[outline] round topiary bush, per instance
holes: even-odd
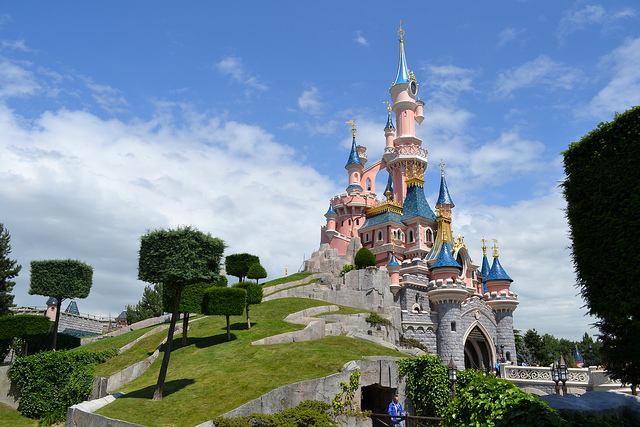
[[[357,268],[360,269],[376,265],[375,255],[368,249],[363,247],[363,248],[359,249],[355,256],[354,263]]]

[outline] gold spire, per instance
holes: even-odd
[[[498,243],[496,239],[493,239],[494,244],[493,245],[493,257],[496,258],[499,256],[498,245]]]
[[[388,112],[392,112],[393,111],[390,101],[387,100],[382,102],[387,105],[387,108]]]
[[[345,123],[351,126],[351,132],[354,139],[357,133],[357,129],[355,121],[352,119],[350,120],[349,120]]]
[[[484,237],[481,239],[482,247],[482,252],[483,256],[486,256],[487,252],[486,239]]]
[[[400,20],[400,24],[398,32],[399,40],[402,44],[403,43],[404,33],[404,31],[402,27],[403,22],[404,21]]]
[[[444,176],[445,174],[445,163],[443,159],[441,159],[440,162],[440,168],[441,176]]]

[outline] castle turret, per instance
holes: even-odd
[[[388,106],[388,115],[386,124],[384,129],[385,139],[385,152],[393,152],[393,144],[396,134],[396,130],[393,124],[391,113],[392,111],[390,104]]]
[[[449,279],[456,280],[460,274],[462,267],[453,256],[451,249],[448,242],[444,242],[441,247],[440,251],[434,262],[431,266],[431,279],[436,280],[440,279],[444,280]]]
[[[345,168],[348,174],[348,185],[346,189],[347,193],[358,193],[362,191],[362,187],[360,181],[364,167],[362,162],[358,153],[358,147],[356,143],[356,135],[357,131],[354,120],[351,120],[347,123],[352,125],[351,133],[352,131],[352,144],[351,149]]]
[[[396,290],[400,287],[399,282],[399,271],[401,265],[393,253],[389,262],[387,266],[387,269],[389,273],[391,283],[391,287],[392,291]]]
[[[510,292],[510,286],[513,281],[502,267],[499,258],[497,243],[494,239],[493,256],[493,262],[486,281],[489,292],[487,303],[495,312],[497,327],[496,348],[499,349],[499,357],[505,361],[509,361],[516,363],[517,358],[513,330],[513,312],[517,307],[518,303],[517,294]]]
[[[327,220],[327,224],[326,227],[327,231],[335,231],[337,213],[336,212],[331,204],[330,204],[328,209],[324,216]]]
[[[483,256],[481,269],[482,289],[482,294],[487,294],[489,291],[486,282],[489,275],[490,270],[489,263],[487,257],[487,251],[486,242],[484,238],[482,240],[482,252]]]

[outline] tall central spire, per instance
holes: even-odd
[[[399,47],[400,51],[399,56],[399,60],[397,74],[395,80],[394,85],[408,83],[410,78],[404,50],[404,31],[402,27],[402,20],[400,26],[398,33],[399,39]]]

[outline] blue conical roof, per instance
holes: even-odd
[[[362,166],[362,164],[358,155],[355,136],[354,136],[352,140],[352,145],[348,160],[345,166],[345,168],[349,168],[350,166],[355,165]]]
[[[389,111],[388,115],[387,122],[385,126],[385,130],[388,129],[395,129],[394,125],[393,124],[391,113]]]
[[[395,255],[392,254],[392,256],[388,264],[388,267],[398,267],[401,265],[395,256]]]
[[[336,212],[331,204],[330,204],[328,209],[326,213],[325,212],[325,216],[334,215],[336,215]]]
[[[454,258],[450,247],[448,242],[444,242],[437,256],[435,261],[432,265],[432,269],[438,268],[451,267],[455,268],[462,269],[462,267]]]
[[[490,269],[488,261],[486,255],[483,255],[483,257],[481,269],[481,274],[483,282],[487,282],[486,281],[489,275]]]
[[[78,315],[80,314],[76,303],[75,301],[71,301],[64,312],[74,314]]]
[[[384,194],[388,193],[386,192],[391,192],[393,195],[393,181],[392,176],[389,172],[388,177],[387,184],[385,188]]]
[[[409,71],[406,60],[404,48],[404,44],[403,39],[400,39],[400,53],[398,66],[397,73],[394,83],[394,85],[408,83],[409,79]]]
[[[416,217],[421,217],[432,220],[436,219],[435,215],[429,205],[424,194],[424,189],[421,187],[416,185],[412,185],[407,188],[407,193],[404,201],[403,210],[403,221]]]
[[[439,196],[436,205],[449,205],[454,208],[455,206],[450,196],[448,188],[444,174],[441,177]]]
[[[491,268],[487,277],[485,280],[488,281],[506,281],[513,282],[513,281],[502,267],[500,263],[499,258],[495,256]]]

